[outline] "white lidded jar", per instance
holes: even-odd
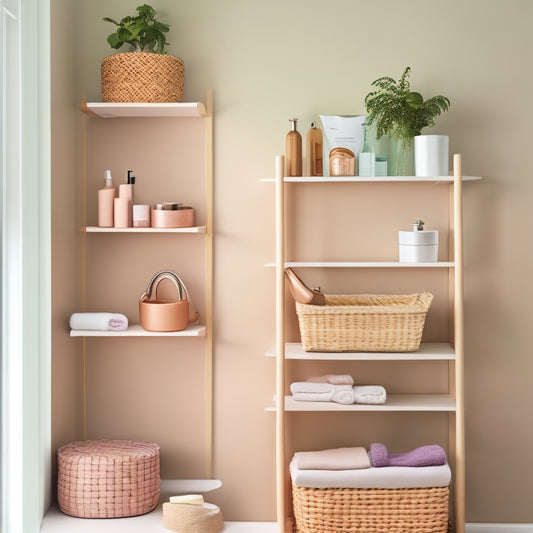
[[[399,262],[413,262],[417,263],[434,262],[438,260],[438,230],[424,230],[424,222],[418,219],[413,225],[413,231],[399,231]]]

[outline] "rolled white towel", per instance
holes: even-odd
[[[328,383],[295,382],[291,384],[290,389],[294,400],[301,401],[331,401],[335,392],[335,386]]]
[[[350,405],[355,403],[356,399],[354,388],[350,385],[336,385],[332,400],[334,402],[345,405]]]
[[[355,403],[362,404],[381,404],[385,403],[386,399],[386,391],[384,387],[377,385],[367,385],[365,386],[354,386],[355,399]]]
[[[109,331],[122,331],[128,329],[128,320],[125,315],[116,313],[102,313],[75,313],[70,316],[70,327],[74,330],[86,330]]]

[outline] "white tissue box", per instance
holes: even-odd
[[[438,230],[421,231],[399,231],[399,262],[436,262],[438,259]]]

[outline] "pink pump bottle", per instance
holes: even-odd
[[[112,183],[111,170],[105,170],[104,187],[98,191],[98,227],[114,227],[114,208],[115,188]]]

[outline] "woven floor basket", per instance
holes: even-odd
[[[160,103],[168,102],[182,102],[184,85],[184,62],[179,58],[171,55],[150,53],[119,53],[105,58],[101,65],[101,81],[102,97],[104,102]]]
[[[405,352],[418,350],[422,336],[426,316],[433,297],[428,291],[416,294],[406,295],[326,295],[326,306],[321,306],[296,303],[303,351],[321,351],[340,352],[344,351],[385,352]]]
[[[293,484],[293,506],[295,522],[295,533],[446,533],[448,528],[448,507],[449,487],[389,489],[328,488],[324,489],[298,487]]]
[[[158,504],[160,493],[160,453],[158,444],[138,441],[109,440],[77,441],[61,447],[58,451],[58,506],[65,514],[83,518],[115,518],[141,515],[153,510]]]

